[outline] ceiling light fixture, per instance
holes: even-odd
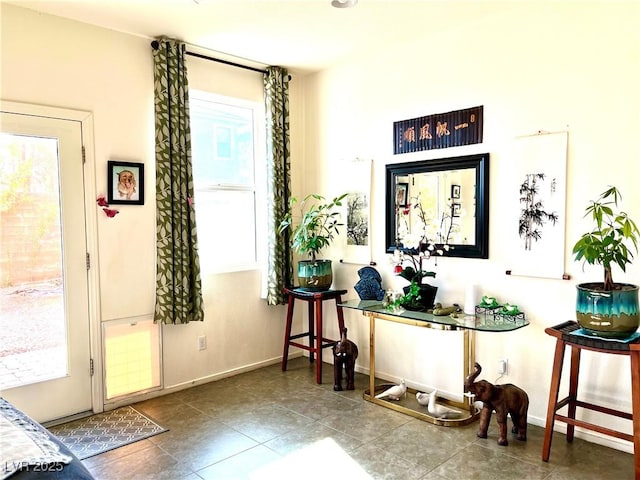
[[[331,3],[332,6],[338,8],[349,8],[354,6],[357,4],[358,0],[332,0]]]

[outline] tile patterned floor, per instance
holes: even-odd
[[[276,365],[136,404],[135,408],[170,430],[145,440],[88,459],[83,462],[99,480],[120,479],[240,480],[347,478],[351,480],[379,479],[466,480],[534,479],[557,480],[633,479],[633,455],[576,439],[568,445],[562,435],[555,432],[549,464],[540,460],[544,429],[530,425],[527,442],[510,441],[507,447],[497,446],[495,418],[490,428],[488,439],[478,439],[475,434],[477,423],[458,428],[436,426],[363,401],[361,392],[368,387],[368,376],[356,375],[356,391],[334,392],[332,388],[332,367],[323,368],[323,385],[315,385],[314,369],[305,358],[290,360],[288,372],[283,373]]]

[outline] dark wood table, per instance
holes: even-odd
[[[574,335],[571,333],[581,328],[575,321],[569,321],[564,323],[544,329],[546,333],[556,338],[556,343],[542,454],[542,460],[546,462],[549,460],[553,431],[555,421],[563,422],[567,424],[566,438],[568,442],[573,441],[575,426],[629,441],[633,443],[634,449],[635,480],[640,480],[640,338],[632,343],[625,343],[597,338]],[[630,356],[631,371],[632,413],[609,408],[578,400],[577,396],[580,356],[582,349],[608,354],[625,355]],[[584,408],[633,421],[633,435],[628,434],[598,425],[576,419],[576,407]],[[569,395],[559,401],[559,390],[565,351],[567,346],[571,348],[571,357],[569,387]],[[568,405],[567,415],[562,415],[556,412]]]

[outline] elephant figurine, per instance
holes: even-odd
[[[487,438],[487,433],[492,413],[495,409],[499,428],[499,437],[497,443],[502,446],[508,445],[507,434],[507,414],[511,416],[513,423],[512,433],[517,433],[517,440],[526,441],[527,425],[527,416],[529,401],[527,393],[520,388],[512,384],[494,385],[485,380],[474,382],[483,369],[479,364],[475,362],[475,370],[465,380],[465,387],[468,392],[475,395],[475,399],[483,402],[484,406],[480,414],[480,424],[477,434],[478,438]]]
[[[358,349],[355,343],[347,339],[347,328],[344,328],[340,340],[333,346],[334,364],[334,391],[342,391],[342,370],[344,365],[346,377],[346,390],[354,390],[355,362],[358,356]]]

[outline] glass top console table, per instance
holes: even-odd
[[[472,370],[475,362],[474,350],[475,346],[474,332],[510,332],[529,325],[524,315],[514,317],[481,311],[475,315],[443,316],[435,316],[429,313],[404,310],[389,310],[378,300],[352,300],[341,303],[342,307],[361,311],[363,315],[369,318],[370,326],[370,342],[369,349],[370,357],[369,389],[364,392],[364,399],[378,405],[442,426],[463,426],[477,419],[479,414],[470,395],[464,395],[463,402],[437,397],[437,403],[457,410],[460,414],[448,418],[434,416],[428,413],[427,407],[419,405],[415,398],[415,390],[408,388],[406,398],[395,401],[375,398],[377,394],[389,388],[391,384],[375,385],[375,330],[376,322],[380,320],[427,328],[449,331],[462,331],[464,347],[463,374],[462,383]]]

